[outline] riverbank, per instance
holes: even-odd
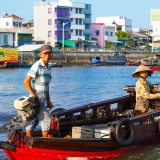
[[[91,58],[94,58],[99,57],[101,59],[106,56],[111,56],[113,52],[64,52],[65,53],[61,52],[57,53],[54,53],[52,58],[51,60],[52,62],[61,63],[66,64],[64,63],[71,64],[90,64]],[[139,61],[144,58],[149,57],[153,57],[157,55],[155,54],[160,54],[160,52],[126,52],[126,59],[132,60]],[[36,53],[23,53],[23,60],[28,61],[34,61],[38,60],[38,53],[34,52]],[[19,60],[21,60],[21,54],[19,54]]]

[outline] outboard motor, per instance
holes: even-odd
[[[39,97],[28,97],[22,96],[24,97],[21,97],[14,101],[14,105],[17,110],[18,114],[18,116],[21,116],[23,122],[24,121],[29,121],[36,118],[37,113],[39,112],[40,106],[40,102],[38,98]]]

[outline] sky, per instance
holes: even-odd
[[[75,0],[75,2],[80,2],[85,3],[92,4],[92,22],[96,22],[96,17],[115,16],[122,16],[132,20],[132,28],[139,28],[152,29],[152,27],[150,23],[150,10],[153,9],[160,9],[160,0]],[[3,14],[3,11],[6,11],[10,16],[10,14],[14,14],[24,19],[24,22],[28,21],[33,19],[33,11],[34,3],[39,1],[41,0],[3,0],[3,2],[1,2],[0,9],[0,18]],[[53,1],[51,0],[45,0],[48,1]]]

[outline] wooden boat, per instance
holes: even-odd
[[[52,128],[49,133],[50,137],[46,138],[41,138],[41,131],[34,131],[33,137],[26,137],[24,132],[21,130],[19,130],[9,134],[8,143],[1,143],[0,147],[4,150],[10,160],[17,160],[28,159],[32,160],[61,159],[66,160],[81,159],[85,160],[96,159],[110,159],[121,155],[131,151],[152,145],[160,144],[160,122],[157,117],[160,116],[160,113],[158,100],[152,100],[150,106],[153,110],[153,112],[138,116],[133,116],[132,111],[134,110],[135,102],[135,91],[134,87],[130,86],[123,88],[129,93],[128,95],[100,102],[88,104],[78,107],[71,109],[59,111],[58,109],[52,113],[54,120],[52,123]],[[154,93],[160,92],[159,90],[153,90]],[[112,108],[116,106],[116,110]]]

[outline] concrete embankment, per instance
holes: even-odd
[[[110,52],[68,52],[62,53],[63,52],[59,53],[54,53],[52,59],[50,59],[54,62],[68,63],[81,64],[90,64],[91,57],[92,58],[100,57],[101,60],[103,60],[103,57],[107,56],[111,56],[113,52],[112,53]],[[157,55],[155,54],[160,54],[160,52],[127,52],[126,57],[127,59],[132,60],[139,61],[143,58],[149,57],[151,56],[153,57]],[[21,53],[19,56],[19,60],[27,60],[34,61],[38,60],[39,58],[38,53],[24,53],[23,55],[23,59],[22,58]]]

